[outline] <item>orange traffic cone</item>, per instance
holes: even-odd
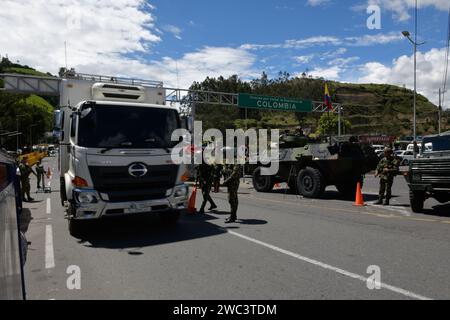
[[[195,186],[191,195],[190,200],[189,198],[188,209],[188,213],[191,214],[195,214],[196,212],[196,202],[197,186]]]
[[[357,186],[356,195],[355,206],[359,206],[360,207],[365,206],[363,195],[361,189],[361,183],[359,182],[358,181]]]

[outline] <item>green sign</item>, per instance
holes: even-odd
[[[239,94],[238,99],[238,104],[240,108],[246,108],[268,110],[279,111],[302,112],[312,112],[312,101],[308,100],[297,100],[289,98],[278,97],[262,96],[247,94]]]

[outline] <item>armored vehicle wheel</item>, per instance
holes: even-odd
[[[265,176],[261,175],[261,167],[259,167],[254,171],[252,181],[255,190],[259,192],[269,192],[273,190],[275,182],[273,176]]]
[[[297,182],[298,190],[302,195],[308,198],[319,198],[323,193],[325,189],[325,182],[322,173],[317,169],[308,167],[302,170],[301,170],[297,178]]]
[[[410,202],[412,211],[416,213],[420,213],[422,212],[424,208],[425,196],[424,192],[418,191],[410,191]]]

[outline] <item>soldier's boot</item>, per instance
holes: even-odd
[[[390,199],[388,198],[387,197],[384,203],[385,206],[389,206],[390,204]]]
[[[378,205],[382,205],[383,203],[383,197],[380,196],[378,200],[375,204]]]
[[[206,203],[205,200],[202,204],[200,209],[198,213],[200,214],[204,214],[205,213],[205,209]]]
[[[218,208],[216,204],[213,202],[211,202],[211,205],[209,209],[210,211],[213,210],[217,209]]]
[[[229,224],[227,223],[232,223],[236,222],[237,218],[236,212],[232,212],[229,218],[228,217],[225,221],[225,223]]]

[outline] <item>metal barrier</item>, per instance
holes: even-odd
[[[26,241],[20,231],[19,220],[21,209],[21,205],[19,187],[17,175],[17,168],[13,160],[4,153],[0,151],[0,300],[4,300],[25,299],[25,285],[23,267],[26,257]]]

